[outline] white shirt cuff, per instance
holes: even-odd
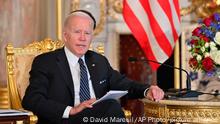
[[[62,118],[69,118],[69,116],[70,110],[73,108],[71,106],[67,106],[63,114]]]
[[[146,90],[145,88],[144,94],[145,98],[147,96],[146,92],[147,93],[149,89],[148,87]]]

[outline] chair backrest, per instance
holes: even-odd
[[[22,48],[14,48],[12,44],[8,44],[6,47],[6,61],[8,85],[10,101],[11,101],[11,108],[18,109],[22,108],[21,103],[21,101],[24,95],[26,89],[29,83],[29,72],[31,68],[32,62],[35,57],[40,54],[55,50],[62,47],[64,45],[62,41],[53,41],[50,39],[45,39],[45,40],[37,42],[38,41],[35,41]]]
[[[37,55],[55,50],[64,46],[64,43],[61,41],[53,41],[50,39],[46,39],[42,41],[35,41],[22,48],[14,48],[12,44],[8,44],[6,48],[6,60],[7,74],[9,94],[11,104],[11,108],[16,109],[20,109],[22,108],[21,103],[21,101],[24,95],[26,89],[29,84],[29,71],[30,71],[33,60]],[[93,50],[98,52],[99,53],[104,54],[104,49],[103,45],[99,45],[95,48],[90,47],[90,50]]]

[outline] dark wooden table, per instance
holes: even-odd
[[[30,122],[29,116],[27,115],[20,115],[16,116],[0,116],[0,124],[16,124],[17,121],[22,121],[23,123],[24,124],[29,124]]]

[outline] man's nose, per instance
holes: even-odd
[[[81,33],[80,36],[80,40],[86,40],[85,33]]]

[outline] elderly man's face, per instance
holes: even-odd
[[[89,17],[83,16],[71,16],[73,17],[69,17],[68,21],[65,27],[64,28],[64,34],[63,32],[65,45],[75,56],[80,57],[84,55],[88,50],[91,42],[92,41],[93,33],[93,21]]]

